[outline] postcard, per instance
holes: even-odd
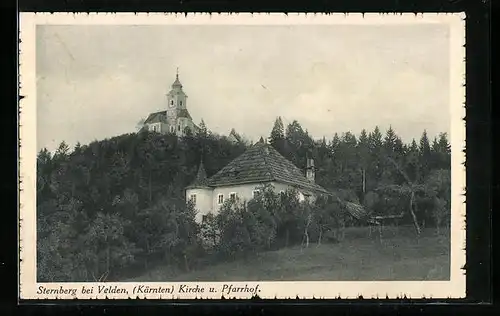
[[[465,14],[295,14],[53,13],[20,13],[19,75],[21,100],[19,104],[20,170],[19,246],[20,250],[20,299],[100,299],[285,298],[461,298],[465,296],[465,120]]]

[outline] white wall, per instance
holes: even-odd
[[[241,202],[248,201],[253,198],[253,191],[258,189],[262,184],[256,183],[244,184],[240,185],[219,187],[212,189],[190,189],[186,190],[186,200],[187,202],[192,194],[196,194],[196,203],[195,207],[197,210],[196,221],[200,223],[203,215],[213,212],[214,214],[218,213],[222,204],[217,203],[219,194],[223,194],[223,203],[230,198],[230,193],[235,193]],[[290,185],[277,182],[271,182],[276,192],[285,191],[291,187]],[[299,200],[304,202],[305,196],[299,191]],[[311,200],[314,200],[314,196],[311,196]]]
[[[167,133],[168,131],[168,125],[165,123],[158,122],[156,123],[150,123],[146,124],[147,127],[149,131],[154,131],[155,127],[156,128],[156,132],[161,133]]]
[[[197,188],[195,189],[186,189],[186,201],[190,201],[189,200],[194,193],[196,196],[196,200],[195,209],[197,210],[196,219],[197,222],[200,223],[203,215],[205,215],[213,211],[212,204],[212,195],[213,189],[205,189]]]
[[[229,186],[221,187],[214,188],[213,195],[212,208],[215,212],[219,211],[222,204],[218,204],[218,195],[223,194],[224,201],[230,198],[230,194],[234,192],[241,201],[250,201],[253,197],[253,191],[259,188],[263,184],[256,183],[258,184],[253,183],[251,184],[245,184],[233,186]],[[274,186],[276,192],[285,191],[291,187],[286,184],[275,182],[270,183]]]

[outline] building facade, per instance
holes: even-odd
[[[186,188],[186,201],[192,201],[197,211],[196,221],[201,222],[205,214],[212,213],[216,214],[227,199],[237,199],[242,202],[250,200],[259,193],[259,188],[265,184],[271,184],[277,192],[283,192],[294,187],[299,193],[299,199],[304,200],[308,198],[312,199],[319,194],[330,194],[328,191],[315,183],[315,170],[313,159],[308,159],[305,174],[298,168],[280,154],[270,145],[263,142],[258,142],[211,177],[207,177],[203,164],[201,163],[196,177],[192,184]]]
[[[187,108],[187,100],[188,98],[179,79],[179,75],[177,72],[175,81],[171,86],[171,90],[166,94],[167,109],[165,110],[149,114],[144,123],[144,129],[163,134],[174,134],[178,136],[183,136],[189,133],[193,133],[197,132],[198,128],[194,123],[190,114]]]

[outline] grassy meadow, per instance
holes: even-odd
[[[336,244],[310,244],[308,248],[297,246],[261,253],[249,258],[220,263],[188,273],[181,273],[167,266],[159,266],[140,276],[125,281],[144,282],[187,281],[338,281],[439,280],[448,280],[450,276],[450,245],[449,230],[443,230],[438,234],[434,228],[424,229],[418,239],[412,226],[407,227],[384,227],[381,241],[377,230],[370,232],[368,227],[355,227],[346,229],[345,240]]]

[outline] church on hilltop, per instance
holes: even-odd
[[[163,134],[174,134],[181,137],[185,135],[189,132],[195,133],[200,129],[194,123],[190,114],[187,108],[187,96],[179,79],[179,75],[177,70],[176,78],[171,86],[171,90],[167,94],[167,109],[159,112],[151,113],[144,122],[143,129]]]

